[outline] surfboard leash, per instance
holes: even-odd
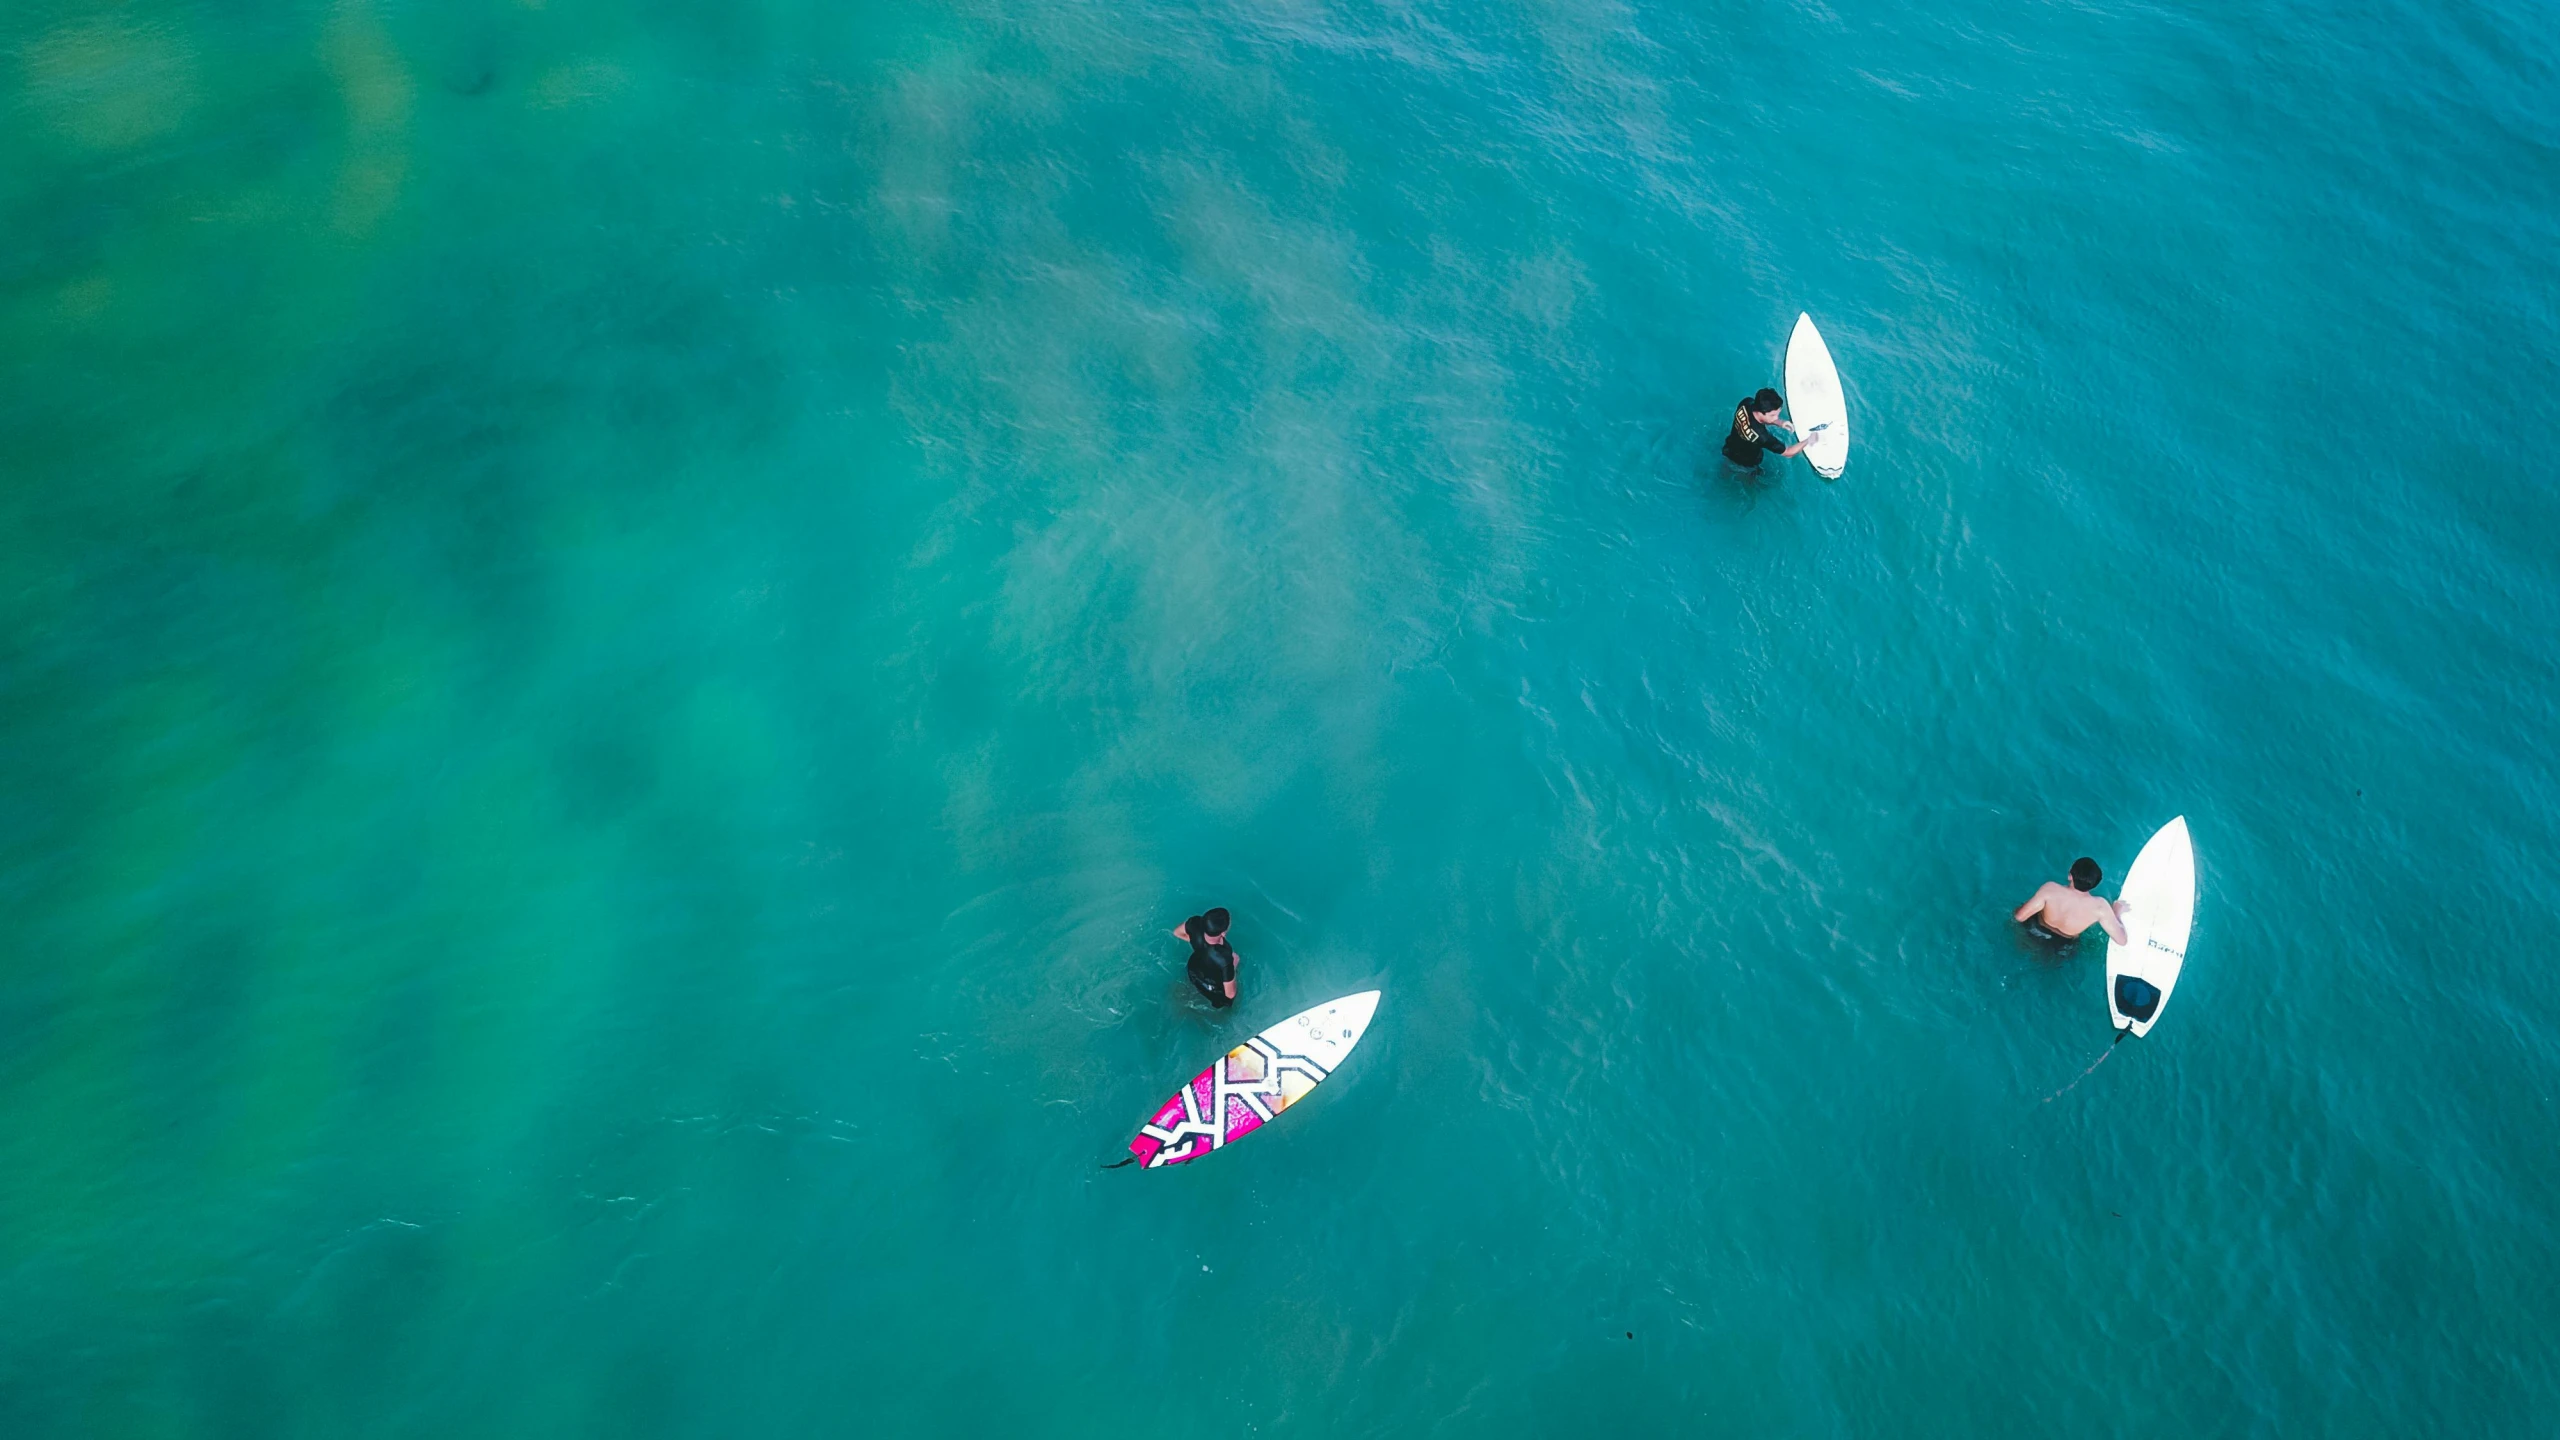
[[[2092,1073],[2114,1053],[2117,1046],[2130,1030],[2118,1029],[2110,1044],[2095,1061],[2070,1083],[2045,1098],[2040,1104],[2048,1104],[2075,1087]]]
[[[1097,1168],[1105,1171],[1113,1170],[1137,1163],[1138,1156],[1132,1155],[1112,1164],[1101,1165]]]

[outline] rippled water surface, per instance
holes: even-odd
[[[2540,4],[1479,3],[449,4],[21,0],[0,25],[0,1432],[13,1437],[449,1435],[2534,1435],[2560,1406],[2554,710],[2560,691],[2560,28]],[[2203,896],[2187,973],[2158,1029],[2049,1105],[2108,1038],[2096,951],[2056,961],[2014,936],[2007,908],[2085,850],[2115,873],[2175,813],[2196,833]],[[1099,1172],[1158,1098],[1224,1047],[1307,1003],[1377,985],[1385,1005],[1346,1069],[1263,1137],[1185,1170]],[[1731,476],[1714,450],[1734,398],[1773,380],[1796,312],[1813,312],[1841,363],[1858,439],[1846,478]],[[1236,910],[1244,1002],[1217,1015],[1191,1001],[1167,927],[1213,902]]]

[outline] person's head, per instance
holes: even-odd
[[[2069,877],[2074,888],[2084,892],[2093,891],[2103,880],[2101,868],[2095,860],[2085,856],[2074,860],[2069,871]]]
[[[1750,402],[1751,409],[1756,418],[1765,419],[1774,418],[1784,407],[1784,398],[1776,389],[1764,387],[1757,392]]]
[[[1193,938],[1204,938],[1209,932],[1205,916],[1195,915],[1188,918],[1184,925],[1184,933]]]
[[[1231,919],[1230,913],[1223,907],[1208,909],[1204,918],[1206,926],[1205,937],[1213,939],[1221,937],[1227,932]]]

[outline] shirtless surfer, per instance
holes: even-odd
[[[2055,939],[2076,940],[2094,923],[2118,944],[2129,944],[2114,904],[2092,893],[2104,877],[2096,860],[2084,856],[2071,863],[2068,886],[2047,881],[2013,913],[2014,920]]]

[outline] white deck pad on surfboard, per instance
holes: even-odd
[[[1829,480],[1840,478],[1848,458],[1850,435],[1843,391],[1831,354],[1808,314],[1800,314],[1789,341],[1784,366],[1786,398],[1797,436],[1806,442],[1805,457],[1818,474]]]
[[[2143,847],[2128,872],[2119,895],[2120,918],[2130,944],[2108,943],[2106,975],[2107,996],[2114,1028],[2142,1037],[2155,1024],[2178,980],[2190,938],[2196,894],[2194,853],[2186,823],[2181,815],[2160,829]]]

